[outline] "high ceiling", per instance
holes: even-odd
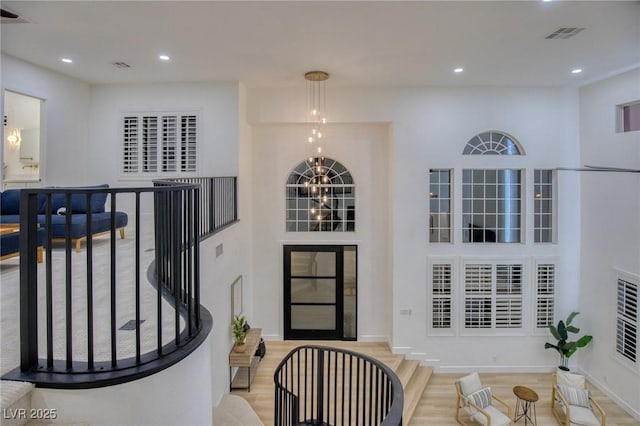
[[[330,73],[332,85],[357,86],[409,86],[424,85],[447,86],[489,85],[496,86],[575,86],[598,80],[640,65],[640,1],[512,1],[427,2],[419,1],[264,1],[138,1],[2,1],[2,8],[16,13],[29,23],[8,23],[3,19],[1,29],[2,52],[91,83],[115,83],[222,80],[241,81],[250,87],[276,87],[300,84],[305,71],[320,69]],[[569,39],[545,39],[548,35],[563,27],[585,29]],[[124,62],[132,67],[125,69],[114,67],[113,62]],[[157,59],[161,52],[172,57],[167,63]],[[60,61],[64,56],[74,60],[70,65]],[[457,75],[451,72],[457,66],[465,70]],[[570,73],[576,67],[584,70],[579,74]]]

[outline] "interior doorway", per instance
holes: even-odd
[[[37,98],[10,91],[5,89],[4,93],[3,142],[3,167],[2,174],[4,183],[20,183],[39,182],[41,177],[41,116],[42,100]]]
[[[284,339],[357,340],[357,245],[284,245]]]

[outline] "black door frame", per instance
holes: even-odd
[[[283,251],[284,283],[283,282],[284,302],[284,340],[356,340],[358,337],[350,338],[344,338],[344,247],[356,247],[356,287],[357,285],[357,245],[353,244],[341,245],[311,245],[283,245]],[[300,330],[291,329],[291,308],[292,304],[291,299],[291,252],[331,252],[336,253],[336,290],[335,304],[321,303],[301,303],[301,305],[336,305],[336,330],[312,330],[308,329]],[[357,335],[357,298],[356,300],[355,314],[356,328],[356,337]],[[324,277],[312,276],[314,277],[294,277],[297,278],[326,278]]]

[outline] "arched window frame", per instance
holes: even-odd
[[[351,174],[345,166],[336,160],[326,157],[316,157],[307,159],[297,165],[288,176],[285,189],[286,205],[286,232],[355,232],[355,183]]]
[[[491,130],[477,134],[467,142],[463,151],[463,155],[525,155],[524,147],[512,136],[502,131]]]

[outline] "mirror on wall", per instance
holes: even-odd
[[[3,172],[3,182],[8,183],[32,182],[40,180],[41,125],[41,112],[42,100],[37,98],[5,90],[4,95]]]

